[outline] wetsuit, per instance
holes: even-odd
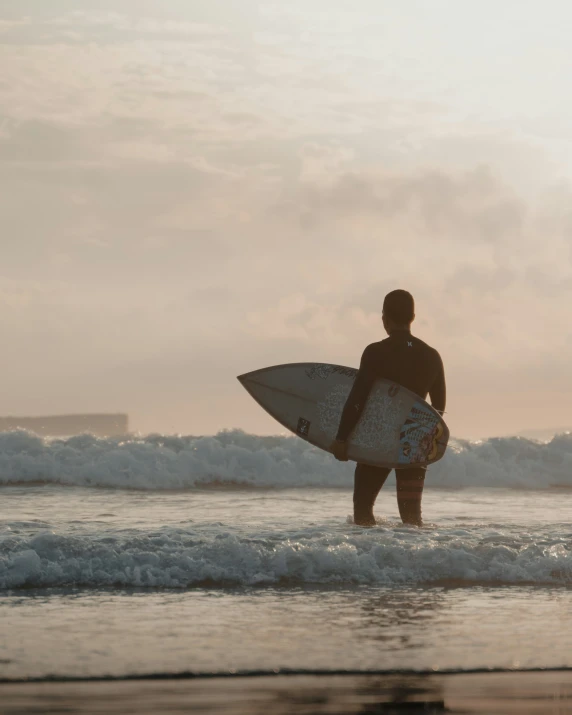
[[[337,436],[337,440],[346,441],[355,427],[361,415],[371,388],[376,379],[385,378],[411,390],[424,399],[429,395],[433,407],[441,413],[446,409],[446,390],[443,363],[438,352],[422,341],[412,336],[408,329],[392,331],[391,335],[383,341],[369,345],[363,353],[359,371],[343,411]],[[377,496],[391,470],[358,463],[355,470],[354,487],[354,520],[356,524],[374,525],[373,507]],[[421,503],[426,467],[400,468],[396,470],[397,494],[399,511],[403,522],[421,525]]]

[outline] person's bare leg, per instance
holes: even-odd
[[[373,508],[377,497],[391,470],[358,463],[355,470],[353,502],[354,506],[354,524],[364,526],[373,526],[376,524],[373,512]]]
[[[421,504],[426,468],[422,467],[412,468],[397,469],[396,474],[397,496],[399,512],[403,523],[419,526],[422,526]]]

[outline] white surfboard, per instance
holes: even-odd
[[[449,437],[449,431],[441,416],[425,401],[411,391],[388,380],[380,379],[374,383],[360,419],[350,438],[348,453],[349,459],[362,463],[392,468],[430,464],[443,457]],[[257,402],[282,425],[313,445],[328,451],[337,433],[343,408],[357,374],[357,369],[321,363],[294,363],[265,368],[239,376],[239,381]]]

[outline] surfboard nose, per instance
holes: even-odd
[[[248,383],[254,381],[259,382],[263,381],[276,370],[275,366],[268,367],[259,369],[242,374],[237,376],[237,380],[244,386]]]
[[[246,382],[247,383],[253,374],[253,372],[248,372],[250,373],[245,373],[240,375],[236,378],[244,387]]]
[[[253,392],[252,391],[254,386],[253,379],[254,374],[256,371],[240,374],[237,379],[244,389],[252,396]]]

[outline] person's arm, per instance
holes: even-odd
[[[337,435],[332,447],[332,451],[338,460],[347,461],[347,442],[361,416],[375,378],[374,363],[372,356],[371,346],[367,347],[362,356],[360,367],[342,413]]]
[[[434,381],[429,393],[432,405],[441,415],[445,412],[446,402],[446,386],[443,362],[439,354],[437,352],[437,373]]]

